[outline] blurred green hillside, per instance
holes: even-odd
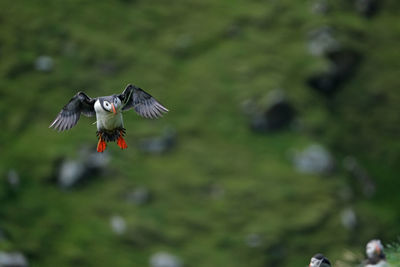
[[[379,238],[385,243],[395,242],[399,233],[400,209],[400,178],[400,93],[399,86],[400,52],[399,1],[382,0],[374,16],[365,16],[356,10],[354,1],[299,1],[279,0],[225,1],[221,0],[163,1],[122,0],[118,1],[5,1],[0,1],[0,116],[2,125],[0,148],[0,251],[21,251],[32,266],[147,266],[152,254],[163,250],[179,257],[186,266],[306,266],[314,253],[322,252],[335,262],[349,250],[361,255],[368,239]],[[68,132],[59,133],[47,128],[59,111],[77,91],[83,91],[92,97],[120,93],[129,82],[147,90],[171,111],[163,118],[153,121],[140,118],[133,110],[124,114],[129,149],[122,151],[112,142],[107,149],[110,161],[105,170],[67,191],[55,183],[56,165],[63,159],[76,159],[83,148],[94,149],[97,143],[95,119],[82,116],[77,126]],[[332,70],[332,61],[324,53],[317,55],[310,53],[311,32],[322,28],[330,28],[335,39],[330,43],[337,50],[354,51],[358,61],[348,76],[340,76],[340,84],[333,93],[323,94],[310,87],[310,77]],[[267,109],[271,93],[281,90],[295,111],[295,119],[289,126],[270,132],[258,132],[251,129],[252,116],[244,110],[250,105],[251,112]],[[324,174],[301,172],[293,165],[292,155],[317,142],[333,154],[335,165],[333,170]],[[162,154],[146,153],[139,149],[144,139],[162,135],[166,131],[176,131],[176,143],[171,149]],[[145,188],[149,196],[145,203],[133,204],[125,197],[139,188]],[[375,192],[366,195],[358,178],[361,171],[374,183]],[[127,229],[120,235],[113,232],[110,222],[116,216],[124,220]],[[356,219],[346,228],[343,224],[343,214],[350,210]],[[13,169],[20,179],[18,185],[12,185],[7,177]],[[359,168],[352,172],[348,167],[349,158],[355,160]]]

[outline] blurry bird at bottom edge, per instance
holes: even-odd
[[[331,267],[331,263],[330,262],[323,254],[319,253],[317,254],[316,254],[312,257],[310,262],[309,267]]]

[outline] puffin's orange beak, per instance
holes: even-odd
[[[377,244],[376,246],[376,250],[379,256],[381,254],[381,250],[379,246]]]
[[[113,112],[116,116],[117,113],[114,105],[112,102],[111,106],[112,105]]]

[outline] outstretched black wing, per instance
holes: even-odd
[[[82,113],[87,116],[95,116],[94,104],[96,100],[89,97],[83,92],[79,92],[73,97],[71,99],[63,108],[49,127],[49,128],[53,128],[59,131],[67,130],[71,128],[76,125],[80,117],[81,112]]]
[[[150,118],[152,119],[162,117],[162,114],[170,111],[161,104],[152,96],[141,89],[133,85],[129,84],[123,92],[123,93],[118,96],[124,105],[122,110],[127,110],[133,107],[137,113],[141,116],[146,118]]]

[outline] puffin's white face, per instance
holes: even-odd
[[[322,261],[323,260],[319,260],[315,258],[312,258],[310,262],[309,267],[319,267]]]
[[[309,267],[329,267],[331,266],[327,264],[322,262],[324,260],[320,259],[312,258],[310,262]]]
[[[381,240],[372,240],[367,244],[366,249],[366,253],[368,258],[372,258],[381,254],[383,249],[383,247],[380,241]]]
[[[102,104],[104,109],[110,112],[112,112],[112,103],[108,102],[110,101],[104,100]],[[115,110],[115,107],[114,108]]]
[[[115,115],[119,112],[120,112],[122,108],[121,101],[118,97],[115,97],[112,96],[108,97],[100,98],[95,104],[95,109],[97,113],[107,113],[109,112],[114,114]]]

